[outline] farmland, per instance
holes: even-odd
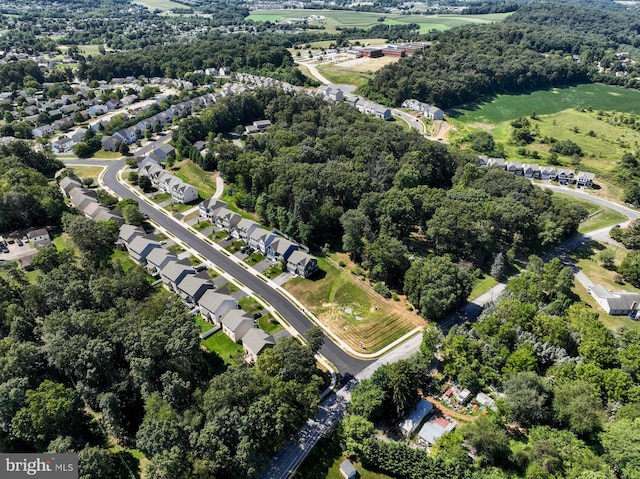
[[[507,14],[461,15],[411,15],[389,14],[348,11],[320,10],[294,10],[255,10],[246,19],[258,22],[269,21],[273,23],[282,20],[306,17],[312,15],[318,15],[326,17],[317,23],[324,26],[327,32],[333,33],[339,30],[335,28],[361,28],[366,29],[380,23],[379,18],[384,17],[383,23],[389,25],[401,25],[415,23],[419,25],[421,34],[434,30],[440,31],[459,26],[473,24],[488,23],[503,20]],[[145,0],[151,2],[154,0]]]
[[[164,12],[169,11],[173,9],[184,9],[185,5],[168,0],[135,0],[135,3],[145,6],[152,12],[157,9]]]

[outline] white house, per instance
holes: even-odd
[[[590,288],[589,292],[606,313],[613,315],[637,315],[640,309],[640,294],[625,291],[611,292],[599,283]]]
[[[224,294],[218,293],[212,290],[207,290],[200,298],[198,301],[198,305],[203,318],[211,322],[219,323],[226,314],[231,310],[237,308],[237,302],[232,296]]]

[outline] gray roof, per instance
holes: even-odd
[[[142,253],[147,247],[151,247],[160,248],[160,243],[153,239],[148,238],[143,236],[138,236],[129,243],[128,248],[132,251],[138,253]]]
[[[218,309],[224,302],[230,300],[235,303],[235,299],[229,295],[215,292],[212,290],[207,290],[203,295],[198,301],[199,305],[210,311],[214,311]]]
[[[133,237],[138,236],[144,236],[145,234],[144,230],[140,226],[136,226],[128,224],[125,224],[120,228],[119,233],[119,238],[127,243],[130,242]]]
[[[245,326],[253,327],[253,319],[247,316],[247,313],[241,310],[235,309],[230,311],[223,317],[221,321],[223,325],[233,332],[237,331],[244,323]]]
[[[186,275],[178,285],[178,288],[185,293],[190,296],[194,296],[203,286],[209,289],[213,289],[214,287],[213,283],[206,277],[199,275]]]
[[[204,201],[200,204],[201,207],[205,209],[215,210],[222,207],[228,207],[227,203],[216,198],[213,197],[209,199]]]
[[[147,262],[153,265],[159,265],[163,262],[165,258],[169,257],[177,261],[176,255],[163,248],[155,248],[147,255]]]
[[[296,244],[284,238],[276,238],[269,244],[269,248],[274,250],[278,254],[282,255],[292,246],[297,246]]]
[[[59,185],[67,194],[74,188],[81,188],[81,183],[77,180],[71,177],[67,176],[60,181]]]
[[[259,354],[265,347],[275,345],[275,341],[272,336],[267,333],[261,329],[257,328],[253,328],[245,334],[245,335],[242,339],[243,344],[249,350],[255,354]]]
[[[306,265],[314,257],[303,251],[297,250],[292,252],[287,261],[294,264],[299,264]]]
[[[340,464],[339,470],[344,477],[349,479],[352,478],[356,477],[357,472],[350,460],[346,459]]]
[[[195,270],[191,266],[190,264],[184,261],[171,261],[162,269],[161,274],[165,277],[171,281],[176,281],[185,270],[190,274],[195,274]]]

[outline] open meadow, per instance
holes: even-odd
[[[134,4],[135,3],[145,6],[152,12],[157,9],[164,12],[169,11],[175,9],[184,9],[189,7],[184,4],[177,3],[170,0],[134,0]]]
[[[417,327],[426,324],[424,320],[412,312],[407,311],[402,303],[384,298],[367,287],[355,276],[343,268],[339,268],[325,258],[318,258],[321,274],[308,279],[298,277],[287,282],[284,287],[299,300],[325,325],[354,349],[369,353],[374,353]],[[360,346],[361,340],[367,350],[363,351]]]
[[[503,20],[508,14],[460,15],[406,15],[334,10],[255,10],[246,18],[258,22],[264,22],[268,21],[275,23],[281,20],[302,18],[312,15],[324,16],[324,20],[319,20],[313,24],[318,25],[323,25],[327,32],[337,32],[337,28],[359,28],[366,29],[380,23],[391,25],[403,25],[414,23],[419,24],[421,34],[434,30],[440,31],[459,26],[473,24],[494,22]],[[157,0],[144,0],[144,2],[153,3]],[[379,18],[385,18],[381,23]]]

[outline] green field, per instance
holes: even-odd
[[[207,199],[212,197],[216,190],[214,174],[210,172],[205,171],[196,164],[187,159],[176,163],[174,165],[171,169],[171,172],[187,183],[196,187],[201,198]]]
[[[200,342],[208,351],[216,352],[227,365],[233,364],[237,359],[243,357],[243,350],[242,346],[234,342],[226,336],[221,329],[208,338]],[[198,316],[195,320],[200,327],[202,332],[206,331],[213,328],[213,325],[204,321]]]
[[[389,25],[400,25],[414,23],[420,25],[420,32],[424,33],[434,30],[440,31],[459,26],[482,23],[488,23],[503,20],[508,14],[464,15],[413,15],[385,14],[364,12],[332,10],[255,10],[246,19],[258,22],[264,22],[268,21],[275,23],[280,20],[306,17],[312,15],[322,15],[325,19],[312,23],[316,25],[324,25],[327,32],[337,32],[336,27],[345,28],[359,28],[366,29],[381,23]],[[377,20],[384,16],[383,23]]]
[[[353,85],[359,88],[363,82],[373,77],[373,75],[362,72],[358,72],[332,64],[324,64],[318,66],[317,69],[322,75],[335,84],[344,84]]]
[[[450,111],[449,116],[462,124],[484,123],[490,125],[496,125],[510,120],[520,116],[527,116],[534,112],[540,115],[548,115],[560,112],[564,110],[579,107],[586,108],[590,107],[597,110],[626,112],[631,113],[640,111],[640,91],[599,84],[586,84],[581,85],[514,95],[497,95],[495,99],[487,102],[464,106]]]
[[[134,4],[135,3],[145,6],[152,12],[157,9],[161,10],[164,12],[174,9],[180,9],[189,8],[188,6],[168,0],[134,0]]]
[[[88,178],[92,178],[96,183],[99,175],[105,167],[99,166],[85,166],[77,165],[70,167],[78,177],[84,179]]]

